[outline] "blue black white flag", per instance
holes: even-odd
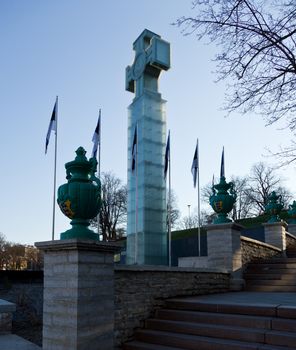
[[[55,131],[55,135],[57,132],[57,108],[58,98],[57,96],[56,101],[53,110],[49,125],[46,138],[45,151],[45,155],[47,152],[47,150],[51,134],[51,131]]]
[[[199,164],[198,155],[198,142],[197,142],[194,154],[191,170],[193,176],[193,180],[194,188],[196,187],[197,173]]]
[[[166,149],[165,154],[165,158],[164,173],[164,177],[166,180],[169,165],[170,157],[170,132],[169,130],[167,141]]]
[[[132,172],[135,170],[136,166],[137,148],[137,124],[135,127],[133,140],[132,149],[132,164],[131,166]]]
[[[101,138],[101,108],[99,111],[99,115],[96,127],[93,135],[92,142],[94,143],[92,151],[92,153],[91,157],[97,158],[97,152],[99,144],[100,146]]]
[[[220,173],[220,177],[225,177],[225,173],[224,158],[224,145],[223,148],[221,160],[221,166]]]

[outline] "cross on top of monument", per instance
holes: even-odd
[[[135,92],[137,97],[143,94],[144,90],[150,90],[148,91],[158,92],[158,78],[162,70],[168,70],[170,67],[170,44],[162,39],[160,36],[146,29],[145,29],[132,45],[135,52],[135,59],[133,65],[126,68],[126,91]]]

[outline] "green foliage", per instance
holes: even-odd
[[[192,228],[188,229],[173,231],[172,234],[172,240],[178,239],[191,237],[199,235],[198,234],[198,228]],[[201,234],[206,232],[205,228],[201,227],[200,232],[201,230]]]
[[[264,223],[265,223],[269,220],[270,216],[271,215],[265,214],[255,217],[249,218],[240,219],[235,222],[247,228],[251,228],[254,227],[259,226]],[[289,221],[289,216],[287,211],[285,210],[283,210],[279,215],[279,217],[283,220],[287,222]]]
[[[234,221],[237,223],[245,227],[246,228],[252,228],[260,226],[268,221],[271,215],[265,214],[256,217],[246,218]],[[192,229],[188,229],[173,231],[172,234],[172,238],[173,240],[177,239],[193,237],[193,236],[197,236],[198,232],[198,228],[190,228]],[[281,219],[287,222],[289,222],[289,216],[287,210],[283,210],[279,215]],[[202,234],[206,233],[206,229],[202,226],[200,230],[201,231],[201,235]]]

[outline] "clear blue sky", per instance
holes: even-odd
[[[253,164],[261,160],[272,161],[263,157],[265,147],[276,149],[278,145],[288,143],[292,135],[286,130],[280,130],[281,124],[266,128],[259,116],[242,116],[234,114],[226,119],[221,111],[225,88],[223,84],[215,84],[214,65],[212,61],[216,48],[196,41],[195,36],[183,37],[178,29],[170,24],[179,16],[191,13],[191,0],[152,0],[148,1],[132,0],[119,1],[109,0],[50,0],[45,1],[29,0],[1,0],[0,5],[0,40],[1,44],[0,69],[1,146],[0,201],[0,229],[10,241],[29,243],[51,239],[54,138],[50,142],[48,154],[44,155],[45,138],[56,95],[59,95],[59,127],[57,184],[65,183],[64,163],[73,159],[75,150],[81,145],[91,152],[92,145],[91,141],[98,114],[98,109],[102,107],[102,171],[112,171],[125,182],[127,171],[127,106],[132,102],[133,94],[125,91],[125,68],[135,59],[131,44],[146,27],[171,43],[171,69],[160,77],[160,88],[163,98],[167,100],[167,122],[171,132],[172,186],[178,196],[180,209],[186,216],[188,203],[195,208],[197,201],[197,194],[192,185],[191,165],[197,136],[200,143],[200,174],[201,186],[211,181],[214,172],[218,177],[222,146],[225,145],[226,177],[246,175]],[[64,218],[57,207],[56,237],[69,226],[69,220]],[[290,190],[295,194],[295,170],[292,166],[283,172]]]

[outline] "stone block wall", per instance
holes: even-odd
[[[2,334],[11,333],[12,327],[12,314],[16,309],[16,308],[15,304],[9,302],[4,300],[0,299],[0,334]]]
[[[115,269],[115,345],[118,346],[132,337],[135,328],[144,326],[144,320],[152,316],[157,308],[164,306],[165,299],[178,296],[185,296],[206,294],[224,292],[229,291],[230,285],[230,274],[223,272],[214,272],[185,268],[152,267],[142,266],[137,267],[117,266]]]
[[[292,234],[288,232],[286,232],[286,248],[296,248],[296,236],[295,236]]]
[[[241,237],[242,262],[242,264],[243,268],[244,267],[249,263],[253,262],[257,260],[268,259],[274,257],[279,257],[282,255],[282,251],[278,248],[260,241],[256,240],[242,236]]]
[[[0,313],[0,334],[2,334],[11,333],[12,327],[12,313]]]
[[[43,271],[0,271],[0,298],[16,304],[17,311],[14,315],[14,322],[25,322],[30,324],[42,323],[43,305]]]

